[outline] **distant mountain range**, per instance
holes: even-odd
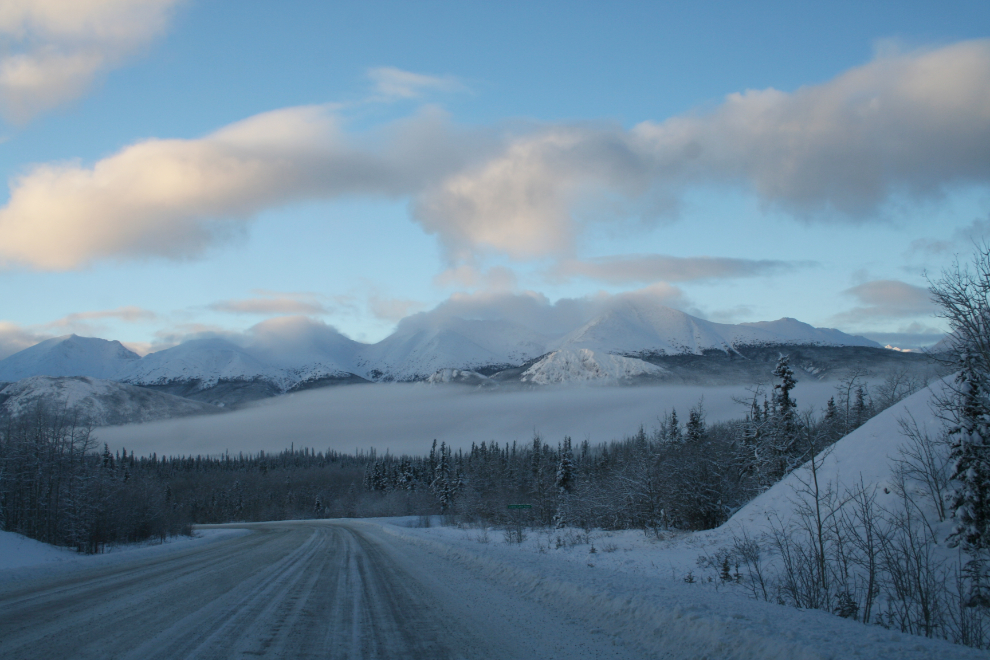
[[[657,381],[690,382],[717,382],[719,373],[734,373],[733,379],[745,381],[768,370],[763,363],[775,360],[781,347],[803,347],[806,373],[818,376],[835,366],[863,359],[863,350],[882,361],[913,358],[882,349],[876,342],[832,329],[819,329],[793,319],[733,325],[713,323],[661,305],[619,298],[604,311],[575,327],[551,334],[508,320],[486,320],[421,313],[403,320],[393,334],[376,344],[362,344],[328,328],[289,340],[238,343],[218,337],[190,340],[170,348],[141,357],[115,341],[71,335],[47,340],[0,361],[0,380],[13,382],[34,377],[85,377],[135,386],[223,407],[294,391],[335,384],[377,382],[463,383],[479,386],[538,386],[573,382],[632,383]],[[694,380],[693,372],[706,372],[706,377]]]
[[[31,414],[41,404],[53,415],[70,415],[68,422],[98,426],[115,425],[136,422],[147,422],[183,416],[216,412],[222,410],[216,406],[132,385],[82,376],[60,377],[34,376],[8,384],[0,384],[0,416],[16,417],[25,414]]]

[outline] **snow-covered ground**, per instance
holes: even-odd
[[[405,580],[444,583],[463,600],[443,603],[445,608],[506,622],[528,607],[530,619],[543,612],[565,617],[572,626],[571,633],[617,640],[625,649],[638,648],[645,657],[757,660],[835,660],[851,658],[922,660],[966,660],[986,657],[985,652],[850,621],[817,610],[802,611],[748,598],[737,586],[722,584],[712,571],[697,568],[696,558],[707,551],[711,543],[690,535],[680,535],[658,542],[638,532],[594,533],[586,537],[576,529],[529,534],[522,544],[507,543],[501,531],[444,527],[418,528],[418,518],[345,521],[344,530],[363,524],[381,529],[384,534],[362,533],[367,540],[380,537],[396,562],[406,557]],[[360,575],[355,567],[306,572],[298,554],[307,551],[314,557],[327,557],[327,550],[313,545],[314,536],[307,530],[298,537],[305,542],[273,568],[273,573],[292,565],[299,574],[277,581],[261,570],[256,576],[266,590],[245,606],[236,599],[221,599],[207,613],[223,622],[255,615],[262,633],[281,621],[265,605],[296,593],[286,589],[312,585],[315,577],[343,571],[340,581]],[[223,533],[246,533],[242,530],[223,529],[205,538],[66,561],[52,555],[36,566],[0,570],[0,581],[78,571],[175,551],[219,539]],[[160,596],[163,586],[157,584],[131,599],[139,607]],[[225,624],[200,631],[199,641],[229,632]],[[155,562],[140,563],[152,580],[163,581]],[[182,612],[191,621],[175,628],[181,634],[205,615]],[[309,527],[333,530],[335,521],[314,521]],[[306,529],[306,523],[286,522],[268,526]],[[348,605],[362,593],[341,592]],[[218,546],[211,546],[215,561],[225,558]],[[697,581],[688,584],[683,578],[692,569]],[[560,630],[545,628],[542,633],[551,637]],[[432,610],[417,616],[437,616]],[[159,605],[169,612],[169,601]]]
[[[743,535],[767,543],[772,524],[781,529],[796,521],[801,500],[800,492],[811,479],[808,463],[743,507],[721,528],[697,533],[670,531],[655,536],[638,531],[527,530],[521,543],[511,539],[505,530],[475,526],[441,527],[436,519],[426,528],[420,519],[396,519],[384,524],[388,531],[411,542],[421,544],[499,580],[509,580],[528,593],[547,600],[566,599],[571,607],[586,607],[589,618],[600,616],[604,626],[620,627],[628,634],[641,628],[640,642],[647,645],[654,636],[658,653],[672,638],[693,657],[780,658],[985,658],[987,653],[848,620],[818,610],[804,611],[751,598],[751,583],[721,580],[719,558]],[[943,427],[932,405],[932,389],[925,389],[897,404],[849,434],[815,460],[821,487],[841,494],[860,485],[875,493],[877,506],[895,513],[901,504],[893,469],[908,441],[900,426],[901,419],[913,419],[920,429],[936,436]],[[951,571],[966,558],[944,544],[950,522],[938,522],[915,484],[906,483],[917,499],[915,513],[924,513],[936,539],[931,555]],[[768,574],[777,560],[769,552],[764,557]],[[941,381],[933,387],[942,392]]]
[[[34,540],[13,532],[0,531],[0,583],[12,580],[52,574],[58,572],[71,572],[128,560],[161,556],[182,550],[249,533],[241,529],[209,529],[196,531],[192,537],[171,537],[163,543],[155,542],[109,547],[105,553],[93,555],[81,554],[71,549],[54,546]]]
[[[952,659],[987,658],[986,652],[851,621],[817,610],[801,610],[750,598],[747,585],[721,581],[715,556],[742,533],[757,538],[767,533],[771,519],[784,526],[795,517],[799,490],[809,474],[805,466],[744,506],[721,528],[699,533],[667,532],[658,538],[636,531],[532,530],[521,543],[511,542],[503,530],[475,527],[421,527],[419,518],[369,520],[401,545],[410,545],[453,563],[471,574],[509,588],[549,608],[559,607],[582,621],[586,629],[630,641],[658,656],[693,658],[855,658]],[[842,439],[817,461],[819,482],[839,490],[861,484],[876,491],[879,505],[893,509],[896,503],[884,499],[897,496],[891,468],[906,440],[898,421],[910,415],[920,427],[936,434],[941,427],[931,408],[931,390],[924,390],[902,401]],[[80,557],[7,536],[0,536],[0,562],[9,561],[11,567],[0,571],[0,580],[28,570],[74,570],[99,562],[118,561],[126,554]],[[306,399],[304,405],[279,418],[283,423],[301,411],[320,408]],[[704,389],[709,410],[722,410],[709,389]],[[125,552],[169,552],[169,547],[158,546]],[[428,386],[389,390],[397,392],[431,392]],[[941,545],[945,525],[934,526]],[[941,558],[949,562],[953,557],[939,545]],[[652,406],[664,409],[663,397],[656,397]],[[246,418],[245,425],[257,425],[260,418]],[[489,407],[493,398],[474,396]],[[403,418],[393,404],[390,417]],[[168,544],[208,542],[209,538]],[[659,388],[643,388],[643,392],[659,392]],[[283,427],[281,438],[293,435]],[[126,445],[137,447],[132,435]],[[24,556],[37,565],[26,566]],[[832,391],[823,385],[825,397]],[[593,400],[603,399],[600,390]]]
[[[698,559],[718,547],[719,538],[707,535],[675,534],[663,540],[650,539],[638,531],[584,533],[579,530],[547,531],[528,534],[521,544],[507,542],[502,530],[447,527],[418,528],[419,519],[394,519],[382,524],[385,531],[458,563],[496,582],[507,584],[552,608],[556,603],[572,612],[581,612],[586,624],[599,631],[633,639],[658,657],[811,660],[865,658],[962,660],[988,657],[982,651],[851,621],[818,610],[801,610],[749,598],[739,585],[721,583],[716,569],[699,568]],[[684,582],[690,572],[695,582]]]

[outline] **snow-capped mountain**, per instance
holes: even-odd
[[[555,345],[560,348],[588,348],[596,352],[630,355],[656,354],[661,355],[700,354],[713,350],[732,352],[743,346],[792,345],[842,346],[863,346],[880,347],[877,343],[862,337],[854,336],[831,329],[819,329],[787,317],[776,321],[734,325],[710,322],[664,306],[639,303],[629,300],[620,300],[611,308],[561,338]]]
[[[417,314],[402,321],[392,335],[373,345],[353,341],[328,326],[296,318],[274,319],[258,327],[242,342],[219,338],[195,339],[140,358],[117,342],[71,336],[44,342],[0,361],[0,380],[15,381],[34,375],[104,377],[223,406],[324,385],[374,381],[412,381],[451,382],[489,385],[519,383],[533,385],[579,381],[624,382],[651,380],[693,381],[686,358],[716,355],[736,364],[704,364],[706,382],[720,370],[733,372],[734,379],[749,382],[770,355],[753,356],[754,347],[776,353],[775,347],[841,348],[880,347],[870,340],[829,329],[819,329],[792,319],[735,325],[709,322],[648,300],[617,297],[588,317],[576,317],[548,332],[537,323],[499,318],[472,318],[437,312]],[[817,377],[851,355],[830,362],[820,355],[803,357]],[[752,363],[746,371],[738,363]]]
[[[279,369],[263,363],[245,350],[229,341],[217,338],[191,340],[177,346],[151,354],[130,365],[128,369],[117,374],[120,381],[140,385],[151,385],[162,386],[177,383],[197,382],[200,389],[216,386],[220,381],[248,381],[260,378],[281,383],[282,375]]]
[[[120,372],[140,360],[139,356],[126,348],[118,341],[81,337],[73,334],[46,340],[12,355],[0,361],[0,381],[12,382],[38,375],[55,376],[87,376],[104,379],[115,379]]]
[[[853,336],[831,328],[817,328],[792,318],[786,317],[774,321],[741,323],[737,326],[727,326],[738,328],[754,328],[767,332],[768,336],[746,341],[740,340],[736,343],[747,343],[751,345],[793,344],[804,345],[827,346],[860,346],[879,347],[879,343],[860,336]]]
[[[668,373],[664,368],[638,359],[594,352],[585,348],[578,349],[566,348],[554,352],[542,358],[523,372],[520,378],[522,382],[542,385],[590,381],[602,383],[616,383],[644,376],[661,378]]]
[[[498,385],[489,377],[474,371],[469,371],[449,368],[445,368],[436,372],[426,379],[427,383],[433,385],[457,383],[455,384],[468,385],[482,388],[495,387]]]
[[[218,408],[207,404],[123,383],[86,377],[60,377],[34,376],[0,387],[0,417],[13,417],[33,413],[40,405],[55,415],[66,409],[78,416],[77,423],[101,426],[153,421],[191,415],[219,412]]]
[[[268,346],[245,348],[221,338],[193,339],[177,346],[147,355],[118,374],[118,380],[222,406],[234,405],[291,391],[339,382],[364,381],[341,367],[316,346],[291,346],[281,350]]]
[[[380,342],[362,349],[358,363],[358,374],[374,380],[423,380],[443,368],[492,371],[518,365],[546,353],[550,338],[522,325],[502,320],[481,320],[450,317],[432,323],[430,318],[413,318],[400,324],[396,332]]]

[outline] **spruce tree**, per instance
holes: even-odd
[[[574,466],[572,449],[570,437],[565,436],[563,444],[561,448],[555,482],[558,492],[558,504],[557,511],[554,517],[555,526],[559,529],[565,526],[567,522],[567,513],[569,498],[574,482]]]
[[[952,467],[951,481],[954,489],[950,497],[950,507],[956,522],[949,540],[951,546],[962,545],[965,550],[974,554],[990,551],[990,402],[984,376],[977,371],[970,356],[962,355],[963,368],[956,376],[954,389],[958,401],[957,416],[958,422],[949,432],[953,439],[950,452]]]
[[[691,409],[689,415],[689,419],[686,425],[686,438],[688,443],[698,443],[703,439],[705,432],[704,412],[701,403],[696,407]]]

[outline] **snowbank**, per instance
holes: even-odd
[[[578,614],[592,629],[631,639],[652,656],[671,658],[767,659],[812,660],[859,658],[884,658],[910,660],[986,658],[985,652],[846,620],[821,611],[795,609],[748,598],[738,586],[708,582],[704,572],[695,565],[696,583],[684,582],[687,558],[704,553],[706,540],[695,535],[682,535],[671,544],[650,541],[640,532],[594,535],[586,541],[568,545],[581,530],[565,530],[547,535],[532,534],[521,544],[508,544],[501,531],[430,527],[425,529],[405,527],[408,521],[393,521],[401,524],[378,523],[385,531],[463,565],[493,581],[512,586],[536,600]],[[556,549],[555,536],[561,535],[565,545]]]
[[[71,549],[58,547],[43,543],[12,532],[0,531],[0,582],[23,579],[56,572],[66,572],[159,555],[164,555],[196,546],[250,533],[248,529],[207,529],[196,531],[194,537],[173,537],[162,543],[157,542],[111,547],[105,553],[94,555],[80,554]]]

